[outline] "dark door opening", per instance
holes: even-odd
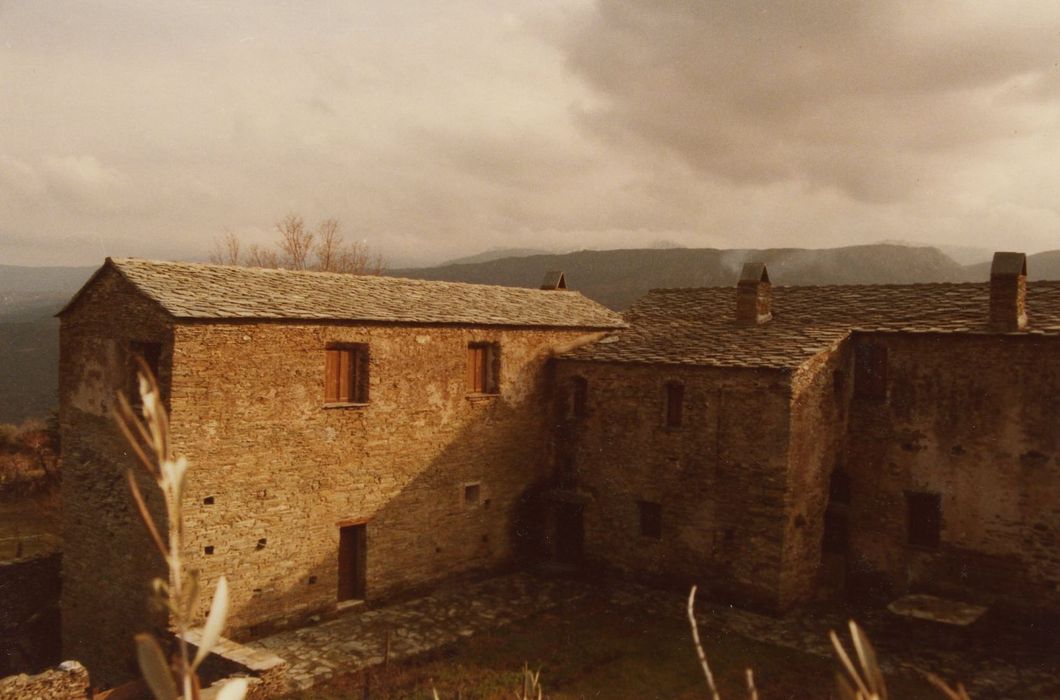
[[[341,527],[340,532],[338,574],[338,601],[361,600],[365,598],[366,580],[366,524]]]
[[[583,519],[584,505],[575,503],[556,503],[556,530],[555,534],[556,552],[556,558],[559,563],[574,565],[581,562],[584,548],[584,524]]]

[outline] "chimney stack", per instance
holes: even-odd
[[[989,320],[990,327],[995,331],[1010,332],[1025,328],[1027,324],[1026,302],[1026,257],[1024,253],[1008,252],[995,252],[991,266]]]
[[[736,316],[737,322],[744,325],[756,325],[769,321],[772,316],[771,312],[772,296],[771,285],[765,264],[760,262],[748,262],[743,265],[741,275],[737,285]]]
[[[554,270],[546,272],[540,287],[541,290],[566,290],[567,286],[565,280],[565,276],[563,272],[558,270]]]

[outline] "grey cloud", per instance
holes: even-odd
[[[604,103],[579,114],[584,129],[616,142],[629,141],[675,153],[703,173],[743,184],[798,180],[814,186],[836,187],[853,198],[870,202],[901,201],[926,180],[946,176],[930,156],[970,148],[1030,126],[1019,107],[1003,96],[1009,81],[1025,80],[1028,100],[1051,101],[1057,98],[1056,65],[1060,55],[1060,12],[1030,18],[1002,5],[987,15],[962,4],[878,3],[649,2],[638,0],[603,0],[565,40],[569,67],[601,95]]]

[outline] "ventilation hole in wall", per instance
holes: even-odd
[[[491,503],[491,499],[488,498],[483,501],[483,507],[488,509],[490,507]]]
[[[204,549],[204,553],[207,555],[212,555],[214,552],[214,546],[205,546]]]
[[[256,550],[260,551],[260,550],[264,549],[267,543],[267,542],[266,538],[260,538],[257,542],[256,546]]]
[[[440,553],[442,552],[442,548],[440,547],[436,547],[435,549],[435,553]]]
[[[258,588],[253,589],[253,595],[258,595],[262,594],[263,590],[264,589]]]
[[[312,585],[317,583],[317,576],[310,576],[308,580],[308,585]]]
[[[210,497],[205,497],[203,500],[203,504],[206,505],[213,505],[215,501],[214,497],[212,496],[208,496]]]
[[[487,543],[489,538],[488,539],[488,534],[484,534],[481,536],[481,540],[483,543]]]
[[[470,484],[465,486],[464,493],[464,497],[465,503],[471,505],[479,502],[480,494],[480,484]]]

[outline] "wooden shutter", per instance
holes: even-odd
[[[338,402],[345,403],[352,401],[350,392],[351,382],[351,358],[352,354],[349,349],[341,349],[337,351],[339,356],[338,393]]]
[[[325,402],[330,403],[334,403],[339,401],[340,350],[328,349],[326,353],[325,382]]]
[[[467,367],[468,375],[468,390],[472,393],[485,393],[487,388],[486,385],[486,373],[487,369],[486,354],[486,347],[479,345],[471,345],[468,349],[468,363]]]
[[[350,349],[350,370],[351,374],[350,385],[350,389],[351,401],[359,403],[366,403],[366,394],[364,384],[364,351],[360,348]]]

